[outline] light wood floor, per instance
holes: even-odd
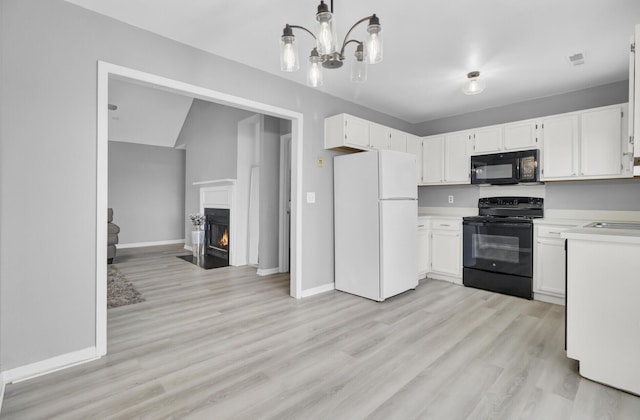
[[[640,398],[582,379],[577,373],[577,363],[564,357],[564,307],[466,288],[435,280],[423,280],[417,289],[380,303],[335,291],[297,301],[288,296],[289,275],[257,276],[253,267],[230,267],[205,271],[174,256],[184,252],[175,247],[118,251],[116,264],[143,294],[147,302],[108,310],[108,355],[100,360],[6,387],[2,417],[9,419],[147,418],[186,417],[209,419],[291,418],[296,419],[467,419],[640,419]]]

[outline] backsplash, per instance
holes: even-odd
[[[540,196],[541,190],[544,195],[545,201],[545,209],[613,210],[632,211],[640,211],[640,178],[631,179],[551,182],[536,186],[528,186],[490,187],[470,185],[435,186],[418,187],[418,207],[428,207],[473,208],[477,207],[478,198],[486,196],[488,191],[496,191],[495,196],[501,195],[512,195],[533,196]],[[454,202],[450,204],[448,200],[451,194]]]

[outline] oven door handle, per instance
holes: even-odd
[[[489,221],[477,222],[463,221],[463,225],[468,226],[479,226],[477,227],[487,226],[491,225],[492,226],[498,225],[506,227],[529,229],[533,225],[530,223],[513,223],[497,221]]]

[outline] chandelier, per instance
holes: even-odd
[[[335,21],[333,13],[333,0],[331,0],[331,11],[326,3],[321,0],[317,9],[316,20],[316,34],[302,26],[286,24],[280,42],[280,55],[281,71],[292,72],[298,70],[300,66],[296,40],[292,29],[300,29],[310,34],[316,40],[316,45],[310,52],[307,76],[307,84],[313,87],[323,86],[323,77],[322,68],[333,69],[342,67],[345,59],[345,49],[350,42],[356,44],[354,57],[351,68],[351,82],[366,82],[367,76],[367,64],[375,64],[382,61],[383,55],[380,19],[374,14],[359,20],[348,31],[339,49],[337,43],[338,39],[335,30]],[[369,35],[366,43],[349,37],[354,28],[368,19],[367,31]]]

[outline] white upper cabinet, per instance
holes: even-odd
[[[431,136],[422,139],[422,184],[439,184],[444,182],[444,136]]]
[[[572,113],[541,119],[543,146],[543,153],[541,179],[546,180],[589,179],[628,177],[632,177],[632,159],[627,132],[627,104],[622,104]]]
[[[406,152],[412,154],[416,156],[416,178],[417,184],[421,184],[422,182],[423,166],[422,139],[414,135],[407,135],[406,144]]]
[[[385,150],[389,149],[389,135],[390,129],[384,126],[374,123],[370,123],[369,130],[369,136],[370,147],[377,150]]]
[[[614,107],[601,110],[588,111],[581,114],[580,176],[595,176],[608,175],[617,176],[621,174],[623,168],[621,162],[622,152],[622,139],[623,111],[621,107]]]
[[[407,152],[407,142],[408,134],[398,130],[394,129],[347,114],[339,114],[325,119],[325,130],[324,137],[325,149],[350,150],[348,149],[365,150],[373,149],[378,150],[385,150],[389,149],[403,152]]]
[[[389,129],[389,149],[404,152],[408,152],[407,145],[408,137],[411,136],[407,134],[398,130]]]
[[[480,128],[471,130],[470,139],[472,143],[472,147],[471,154],[475,155],[495,153],[506,151],[524,150],[538,148],[537,129],[537,120],[528,120],[518,122]]]
[[[538,125],[538,120],[527,120],[503,125],[503,139],[504,149],[508,151],[517,150],[522,150],[538,148],[538,139],[537,135]]]
[[[468,132],[457,132],[445,135],[444,142],[444,166],[445,172],[444,179],[446,183],[452,183],[461,184],[470,183],[470,165],[469,142],[469,136]]]
[[[457,132],[455,133],[426,137],[422,139],[422,185],[445,184],[470,184],[469,136],[468,132]]]
[[[501,151],[503,148],[503,143],[502,126],[492,126],[473,130],[469,135],[473,145],[473,154],[483,154]]]
[[[350,148],[355,149],[366,150],[370,148],[369,144],[369,130],[370,122],[347,114],[339,114],[325,119],[324,126],[325,131],[324,135],[325,149],[331,149]]]
[[[552,179],[576,176],[577,174],[576,162],[577,158],[578,126],[578,115],[568,115],[545,118],[541,120],[544,144],[542,162],[543,167],[542,172],[542,179]]]

